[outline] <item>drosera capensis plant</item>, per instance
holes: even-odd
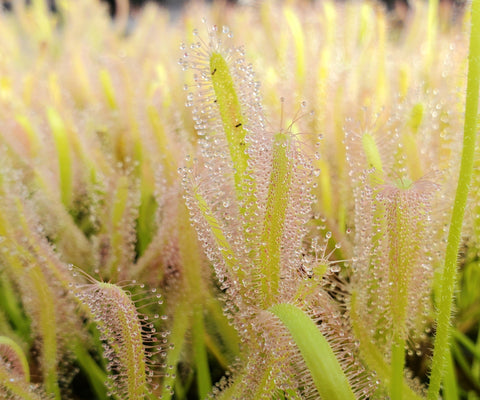
[[[185,65],[194,69],[196,92],[190,92],[187,97],[194,108],[194,117],[199,134],[203,139],[202,161],[208,174],[215,179],[207,185],[203,184],[208,178],[194,175],[195,165],[184,170],[186,198],[193,220],[197,221],[199,235],[204,238],[204,245],[229,299],[233,322],[244,328],[247,355],[245,373],[236,373],[242,383],[233,382],[227,396],[231,398],[269,398],[275,390],[305,397],[319,395],[325,398],[356,398],[344,372],[351,366],[342,366],[323,335],[331,335],[328,321],[336,314],[340,318],[340,313],[330,301],[326,292],[322,295],[323,276],[316,277],[309,286],[296,277],[317,266],[318,258],[312,258],[310,262],[301,254],[312,198],[309,192],[316,171],[302,151],[300,142],[289,128],[280,127],[278,132],[267,132],[260,104],[239,95],[242,91],[251,90],[253,100],[257,99],[251,66],[245,64],[242,49],[224,49],[223,37],[228,38],[230,34],[228,28],[223,29],[223,36],[217,36],[217,29],[214,25],[208,32],[208,41],[191,46],[192,54],[186,54]],[[304,360],[297,365],[284,355],[269,348],[272,342],[276,347],[291,340],[298,343],[298,350]],[[317,358],[311,356],[307,340],[298,329],[315,332],[319,343]],[[255,355],[264,357],[265,371],[245,379],[252,364],[260,362]],[[351,359],[345,358],[341,361],[354,363],[354,345],[346,340],[336,345],[344,352],[350,351]],[[317,313],[323,321],[324,333],[318,331],[313,321],[305,315],[308,311]],[[306,378],[303,389],[299,389],[296,375],[300,371],[308,371],[313,382]],[[278,325],[279,333],[265,327],[267,314],[269,325],[273,315],[286,326]],[[368,387],[360,381],[358,397],[368,397]],[[218,149],[229,149],[229,156],[224,160],[219,158]],[[337,325],[330,329],[343,329],[347,339],[347,326]],[[325,275],[331,274],[327,259],[320,261],[326,263]],[[279,383],[272,371],[284,375]],[[358,375],[362,368],[358,363],[353,369]],[[314,295],[316,299],[310,306],[308,297]],[[231,133],[236,129],[241,131],[238,136]],[[304,303],[300,309],[299,298]]]
[[[114,395],[120,398],[137,399],[143,399],[153,392],[150,387],[155,376],[154,365],[150,362],[157,355],[166,353],[165,337],[161,342],[156,332],[154,322],[150,320],[149,316],[140,313],[134,298],[139,297],[137,293],[130,294],[127,289],[111,283],[99,282],[89,278],[93,281],[86,285],[77,285],[76,294],[81,301],[88,306],[90,312],[100,332],[105,349],[104,356],[108,361],[107,371],[116,371],[110,377],[108,384],[109,396]],[[160,294],[156,294],[156,290],[152,289],[149,298],[140,297],[142,301],[153,301],[159,305],[163,303]],[[153,316],[158,319],[158,315]]]
[[[10,399],[397,399],[480,399],[479,166],[477,135],[478,85],[478,0],[459,11],[434,1],[412,4],[407,14],[385,12],[381,5],[367,2],[254,2],[253,6],[191,2],[176,17],[151,4],[128,15],[128,2],[120,1],[117,19],[111,20],[99,1],[58,2],[55,13],[38,0],[0,11],[0,397]]]

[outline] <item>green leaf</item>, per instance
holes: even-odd
[[[335,355],[328,342],[322,334],[317,326],[302,310],[291,304],[284,303],[282,304],[277,304],[269,308],[269,311],[280,319],[290,333],[299,350],[312,377],[318,392],[322,399],[335,400],[354,400],[355,397],[348,381]]]
[[[464,131],[462,156],[456,193],[449,231],[445,259],[445,265],[442,272],[439,300],[437,306],[437,316],[436,321],[437,325],[432,363],[430,384],[428,394],[428,400],[436,400],[439,392],[446,368],[447,357],[449,350],[449,338],[454,292],[456,287],[458,254],[460,244],[463,222],[470,184],[472,178],[475,153],[475,143],[477,134],[478,108],[480,80],[480,29],[480,0],[473,0],[471,8],[471,27],[468,66],[467,89],[466,98]]]

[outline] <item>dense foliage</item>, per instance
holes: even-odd
[[[436,2],[414,4],[402,17],[386,14],[379,4],[352,2],[263,1],[249,6],[192,3],[177,16],[150,4],[130,18],[123,2],[114,21],[98,1],[58,2],[56,13],[37,0],[28,5],[15,1],[11,11],[0,13],[0,397],[10,399],[326,399],[480,399],[480,160],[476,143],[480,45],[480,12],[476,1],[465,13]]]

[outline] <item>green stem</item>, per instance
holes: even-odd
[[[178,380],[176,375],[176,368],[179,361],[184,350],[186,333],[190,327],[190,315],[189,308],[190,304],[185,300],[183,300],[177,304],[174,313],[173,324],[171,328],[170,343],[172,346],[168,352],[167,357],[165,362],[168,370],[168,375],[164,378],[162,386],[161,398],[165,400],[170,400],[173,395],[173,388]],[[181,398],[177,392],[177,398]]]
[[[359,341],[360,345],[360,355],[363,359],[365,363],[371,370],[375,371],[380,381],[386,386],[390,384],[391,388],[390,380],[392,376],[391,370],[391,366],[385,361],[383,353],[380,351],[378,346],[372,341],[369,329],[364,326],[357,309],[357,293],[352,291],[350,309],[350,314],[352,323],[352,327],[356,337]],[[402,391],[407,399],[412,400],[422,400],[422,397],[415,393],[404,380],[402,384],[403,386]]]
[[[211,324],[216,327],[216,334],[221,337],[221,342],[227,352],[228,356],[231,361],[239,356],[240,352],[239,346],[240,342],[237,330],[232,326],[224,314],[223,307],[219,300],[216,297],[212,296],[206,303],[208,314]],[[228,369],[226,365],[224,369]]]
[[[428,392],[428,400],[437,400],[444,373],[449,347],[449,341],[450,321],[452,313],[452,303],[457,273],[457,259],[461,236],[461,231],[473,169],[475,146],[475,139],[477,128],[478,97],[480,82],[480,33],[480,0],[473,0],[471,12],[471,31],[468,64],[468,72],[463,147],[458,183],[449,232],[445,260],[445,264],[441,278],[440,297],[437,302],[437,326],[432,364],[430,384]]]
[[[391,356],[392,374],[390,384],[390,396],[392,400],[403,400],[403,380],[405,360],[406,328],[409,288],[412,269],[416,262],[416,257],[418,253],[417,244],[421,239],[421,233],[424,229],[421,219],[417,219],[413,230],[411,223],[413,217],[409,208],[414,212],[418,207],[415,201],[403,199],[404,194],[402,188],[393,195],[392,203],[389,207],[385,206],[386,211],[386,225],[389,244],[388,260],[389,274],[389,311],[391,315],[393,339]]]
[[[390,392],[391,400],[402,400],[403,396],[403,372],[405,360],[405,350],[404,352],[405,341],[399,335],[395,340],[392,348],[392,352],[391,359],[392,369],[390,387]]]
[[[192,331],[192,339],[194,358],[196,369],[197,382],[200,399],[205,399],[212,388],[212,384],[211,379],[207,353],[205,345],[205,332],[203,316],[203,309],[201,304],[196,304],[194,307]]]
[[[457,380],[453,358],[451,353],[449,353],[448,358],[446,372],[444,380],[444,384],[443,395],[444,400],[459,400],[459,395],[458,391]]]
[[[475,349],[478,355],[473,361],[471,370],[473,375],[476,379],[476,380],[480,382],[480,324],[479,324],[477,332],[477,339],[475,345]]]
[[[102,370],[89,353],[81,342],[76,342],[71,348],[80,367],[88,379],[97,399],[102,400],[107,400],[107,392],[106,387],[104,383],[106,381],[107,377],[106,373]]]
[[[29,343],[31,342],[30,333],[30,322],[23,312],[18,300],[18,296],[14,289],[10,280],[4,273],[0,278],[0,307],[8,316],[16,332],[24,341]]]
[[[29,274],[32,280],[32,284],[38,300],[38,324],[42,342],[42,359],[43,375],[45,387],[48,393],[53,395],[56,400],[60,400],[61,396],[58,384],[58,354],[57,331],[57,322],[55,316],[55,311],[54,297],[46,281],[46,277],[38,266],[36,266],[30,270]]]
[[[463,352],[459,347],[457,343],[453,342],[451,348],[451,353],[455,360],[458,369],[466,380],[472,387],[475,390],[480,392],[480,385],[471,372],[471,367],[468,361]]]
[[[480,348],[474,343],[464,334],[456,329],[452,329],[452,336],[460,343],[478,360],[480,360]]]
[[[204,305],[204,301],[208,293],[203,284],[202,269],[202,259],[199,255],[201,251],[194,229],[190,224],[188,213],[188,209],[183,205],[179,207],[178,224],[182,235],[182,239],[179,244],[180,258],[185,270],[186,280],[185,278],[184,289],[187,293],[191,293],[188,300],[193,304],[192,327],[192,336],[193,354],[196,372],[196,378],[200,399],[206,398],[212,387],[208,357],[205,342],[205,324],[203,315]]]

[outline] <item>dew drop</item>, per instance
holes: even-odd
[[[330,267],[331,272],[336,273],[340,272],[341,268],[340,265],[336,264],[335,264]]]

